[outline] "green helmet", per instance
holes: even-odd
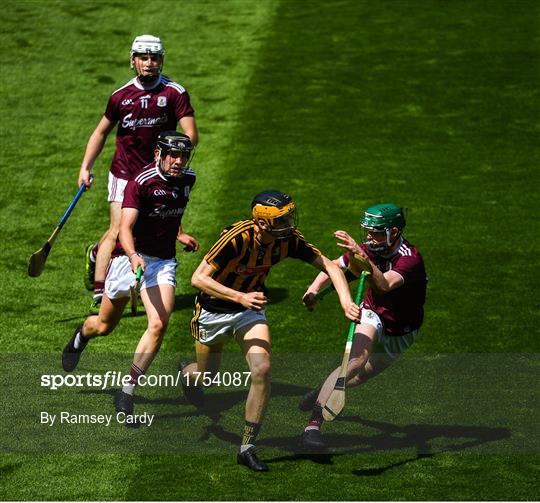
[[[367,231],[378,232],[385,232],[386,236],[386,242],[382,243],[378,243],[368,240],[366,241],[370,250],[379,253],[384,252],[394,244],[395,240],[391,241],[391,232],[394,227],[399,229],[399,237],[405,226],[405,219],[403,209],[395,204],[391,203],[384,203],[371,206],[367,208],[360,220],[361,227]]]
[[[384,203],[371,206],[365,210],[364,214],[361,218],[361,226],[366,229],[376,231],[382,231],[396,227],[402,231],[405,226],[405,220],[402,208],[392,203]]]

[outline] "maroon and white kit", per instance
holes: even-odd
[[[178,121],[184,117],[194,116],[194,111],[190,103],[189,95],[185,88],[161,74],[158,80],[152,88],[143,88],[139,81],[135,78],[111,94],[104,115],[109,121],[118,123],[116,138],[116,151],[112,161],[111,173],[118,178],[128,180],[132,178],[139,170],[153,161],[156,142],[160,132],[168,130],[176,130]]]
[[[136,250],[143,254],[164,259],[174,258],[176,253],[176,239],[183,214],[189,200],[189,195],[196,179],[195,172],[190,169],[186,170],[183,176],[178,178],[168,178],[164,176],[156,165],[150,165],[144,169],[132,180],[128,182],[125,192],[122,208],[136,208],[139,212],[138,218],[133,229]]]
[[[399,336],[419,329],[423,321],[427,282],[427,277],[423,260],[421,255],[417,248],[403,238],[401,244],[393,256],[389,257],[383,257],[368,250],[367,244],[361,244],[362,249],[367,253],[369,257],[383,273],[392,270],[400,274],[404,280],[403,285],[385,294],[377,293],[371,287],[367,291],[361,307],[374,311],[379,317],[383,324],[384,332],[390,336]],[[349,267],[350,251],[342,255],[340,262],[345,267]]]

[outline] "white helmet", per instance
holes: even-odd
[[[163,56],[164,54],[164,50],[163,45],[160,38],[149,35],[142,35],[135,38],[132,44],[131,50],[131,54],[132,58],[135,54],[157,54]]]

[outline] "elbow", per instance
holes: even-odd
[[[191,280],[191,284],[193,288],[200,290],[201,288],[201,279],[198,273],[196,272],[192,275]]]

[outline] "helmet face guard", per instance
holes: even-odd
[[[298,217],[295,204],[290,196],[278,191],[270,190],[261,193],[256,196],[252,203],[252,215],[256,222],[264,222],[265,226],[264,230],[277,239],[284,239],[290,236],[297,227],[298,221]]]
[[[374,253],[383,254],[389,250],[400,236],[405,225],[405,220],[402,208],[392,203],[385,203],[372,206],[366,209],[361,219],[360,223],[365,232],[365,236],[364,243],[368,244],[368,249]],[[380,239],[373,239],[373,234],[384,234],[384,240]],[[392,230],[395,228],[399,229],[397,235],[392,240]]]

